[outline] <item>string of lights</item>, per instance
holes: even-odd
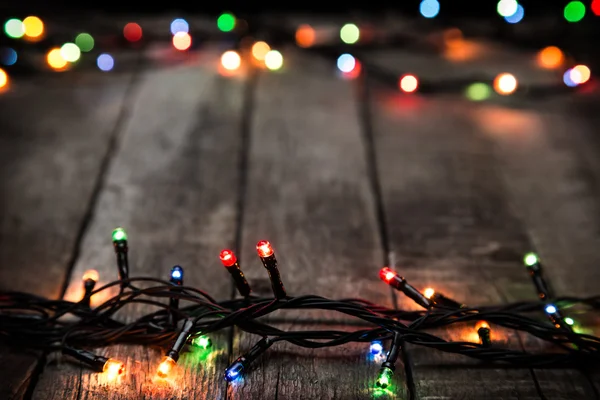
[[[549,46],[539,51],[536,62],[541,69],[563,70],[563,83],[550,86],[520,85],[516,75],[508,71],[500,73],[492,80],[473,77],[447,82],[429,81],[418,76],[418,71],[393,72],[369,60],[368,54],[360,50],[381,43],[410,43],[414,42],[390,33],[367,34],[369,29],[353,23],[345,23],[337,32],[329,30],[322,31],[305,24],[299,26],[294,34],[288,34],[282,26],[270,26],[266,36],[277,38],[285,43],[293,42],[300,48],[331,49],[337,59],[337,67],[343,77],[352,79],[358,77],[365,68],[387,80],[392,80],[402,93],[408,94],[419,92],[424,94],[461,91],[470,101],[486,101],[494,91],[501,96],[517,94],[532,96],[544,96],[551,93],[568,91],[569,88],[577,88],[589,82],[592,75],[588,66],[571,62],[557,46]],[[216,25],[223,38],[236,41],[234,48],[225,51],[221,57],[220,71],[227,74],[237,71],[246,61],[273,71],[284,68],[284,58],[281,52],[262,40],[255,41],[248,49],[241,45],[250,38],[247,22],[226,11],[216,19]],[[55,71],[68,71],[78,66],[85,57],[94,57],[97,68],[105,72],[113,71],[121,62],[114,44],[116,32],[103,32],[95,37],[87,31],[74,34],[72,40],[59,46],[52,45],[45,53],[46,66]],[[189,22],[182,18],[175,18],[165,32],[169,34],[172,45],[176,52],[187,53],[206,41],[219,38],[206,29],[191,27]],[[4,23],[4,34],[13,41],[19,40],[34,44],[45,43],[46,29],[44,22],[37,16],[29,16],[21,20],[13,17]],[[145,33],[141,25],[135,22],[130,22],[124,25],[120,38],[130,49],[142,51],[144,44],[154,40],[163,41],[163,36],[151,31]],[[519,23],[524,17],[523,6],[515,0],[499,0],[497,7],[498,14],[510,24]],[[587,8],[581,1],[572,1],[564,7],[564,19],[569,22],[578,22],[585,16]],[[464,53],[465,41],[460,34],[446,37],[440,51],[452,54]],[[15,65],[20,56],[12,46],[5,46],[0,49],[0,64],[8,68]],[[438,0],[423,0],[418,8],[424,18],[435,18],[441,10]],[[10,81],[9,73],[0,67],[0,90],[8,89]],[[590,6],[593,16],[600,16],[600,0],[594,0]],[[108,48],[104,43],[112,43]]]
[[[130,277],[128,236],[122,228],[113,230],[112,239],[119,279],[97,288],[100,277],[96,271],[87,271],[82,278],[83,294],[81,301],[53,300],[27,293],[0,291],[0,333],[4,342],[19,348],[59,351],[113,380],[117,380],[127,373],[124,362],[96,354],[90,349],[122,343],[161,346],[167,351],[155,372],[158,379],[168,379],[176,368],[181,354],[192,349],[211,352],[213,344],[211,337],[226,329],[234,327],[262,338],[248,351],[233,361],[223,374],[225,380],[234,381],[251,372],[252,362],[279,342],[287,342],[296,346],[315,349],[354,343],[365,343],[365,352],[381,362],[381,369],[375,382],[376,388],[385,389],[391,386],[397,359],[403,346],[408,343],[475,358],[488,363],[501,363],[540,368],[600,362],[600,338],[576,330],[572,318],[566,317],[561,312],[577,305],[589,312],[600,309],[600,296],[585,298],[554,298],[542,274],[542,264],[534,253],[525,254],[524,265],[532,278],[539,300],[475,307],[463,304],[429,288],[422,292],[393,270],[386,267],[379,272],[381,280],[419,305],[422,310],[406,310],[390,308],[363,299],[351,298],[334,300],[315,295],[290,296],[285,290],[279,265],[272,246],[267,240],[259,241],[256,247],[257,253],[270,278],[273,297],[254,296],[233,250],[223,250],[218,257],[230,274],[241,298],[218,302],[203,290],[185,285],[183,267],[173,266],[166,280],[149,277]],[[278,310],[328,310],[362,321],[366,326],[356,330],[283,330],[265,322],[263,318]],[[531,353],[503,347],[502,341],[493,340],[493,326],[524,332],[547,342],[551,351]],[[434,328],[472,326],[479,338],[479,342],[451,341],[431,333]],[[138,304],[152,305],[155,310],[130,322],[122,322],[117,314],[121,309]],[[91,300],[105,293],[111,296],[99,304]],[[538,317],[544,313],[550,322]]]

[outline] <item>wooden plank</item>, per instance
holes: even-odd
[[[564,101],[558,100],[545,105],[544,109],[534,112],[527,110],[513,110],[500,115],[496,109],[484,108],[472,114],[475,119],[497,144],[497,156],[502,162],[502,171],[515,203],[519,204],[518,210],[527,224],[534,242],[543,262],[545,275],[558,296],[592,296],[598,293],[597,283],[600,276],[598,249],[598,229],[600,210],[598,184],[600,169],[598,163],[598,145],[595,133],[597,118],[595,110],[588,105],[596,103],[591,99],[582,99],[575,103]],[[579,322],[584,332],[600,335],[599,320],[578,314],[574,309],[564,313]],[[504,128],[489,129],[494,115],[509,121],[508,125],[518,125],[525,128],[518,132]],[[600,372],[583,370],[594,384],[596,399],[600,390]]]
[[[530,282],[521,265],[521,255],[531,247],[526,232],[510,207],[502,179],[498,176],[492,143],[465,114],[471,105],[455,101],[402,96],[396,92],[376,91],[373,97],[374,131],[378,166],[392,251],[397,252],[402,274],[419,288],[432,287],[467,304],[498,303],[532,298]],[[436,396],[444,398],[523,398],[573,398],[590,393],[588,381],[577,371],[542,371],[525,369],[481,368],[475,363],[462,357],[410,347],[417,398]],[[497,329],[501,345],[517,348],[539,346],[527,336],[517,336],[509,332]],[[440,332],[447,337],[473,341],[473,326],[460,331],[449,329]],[[400,297],[402,307],[414,307],[409,300]],[[538,393],[537,384],[543,387]]]
[[[262,239],[270,239],[278,258],[283,281],[289,295],[318,294],[329,298],[360,297],[390,305],[389,291],[378,280],[378,270],[383,259],[375,218],[373,200],[369,187],[363,148],[351,83],[336,78],[335,65],[287,47],[281,50],[285,58],[284,71],[277,73],[262,73],[259,78],[252,127],[242,245],[243,269],[256,289],[271,292],[264,269],[256,258],[255,244]],[[242,382],[232,384],[232,398],[284,398],[288,399],[371,398],[379,365],[367,361],[368,346],[354,345],[310,351],[281,343],[274,346],[254,364]],[[286,313],[281,316],[289,323],[281,325],[283,329],[305,330],[328,328],[319,321],[345,325],[341,315],[323,312]],[[243,333],[234,344],[233,358],[248,350],[259,338]],[[399,362],[395,395],[404,399],[406,392],[401,366]]]
[[[130,74],[111,76],[90,73],[78,81],[64,81],[60,86],[50,80],[40,80],[35,83],[13,82],[12,90],[0,95],[0,119],[2,127],[0,131],[0,184],[1,188],[0,205],[0,285],[3,289],[33,292],[43,296],[60,297],[61,287],[78,242],[78,233],[85,219],[111,138],[115,132],[115,125],[122,108],[125,94],[130,78]],[[0,398],[19,398],[25,393],[40,353],[20,351],[1,347],[0,360],[2,379],[0,385]]]
[[[230,297],[232,285],[218,259],[219,249],[232,244],[235,232],[240,121],[244,82],[242,78],[224,78],[215,73],[216,54],[207,50],[203,55],[204,63],[169,69],[159,69],[145,74],[124,133],[123,141],[110,173],[74,271],[67,297],[77,298],[81,295],[80,280],[85,270],[91,267],[97,268],[103,283],[117,278],[117,274],[110,237],[111,230],[118,225],[126,228],[129,235],[131,276],[150,276],[167,278],[171,267],[179,263],[185,270],[185,284],[206,290],[217,298],[226,299]],[[101,375],[67,362],[59,362],[46,368],[34,393],[34,399],[73,399],[83,397],[89,399],[160,398],[221,398],[225,396],[221,372],[227,363],[228,340],[225,334],[214,336],[214,351],[203,363],[198,361],[197,353],[184,353],[181,358],[177,376],[166,385],[153,380],[163,351],[140,346],[113,346],[101,352],[125,361],[128,373],[119,384],[103,382]],[[123,309],[123,318],[130,319],[150,311],[151,307],[144,305]]]

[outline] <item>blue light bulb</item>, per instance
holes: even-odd
[[[244,368],[243,364],[240,362],[236,362],[227,369],[225,373],[225,379],[230,382],[238,378],[241,374]]]
[[[554,305],[550,304],[548,304],[545,308],[546,313],[551,314],[555,313],[557,310],[557,309]]]
[[[177,265],[173,267],[171,271],[171,281],[177,282],[181,282],[183,279],[183,268],[180,266]]]
[[[373,355],[380,355],[383,351],[383,347],[381,342],[379,341],[375,341],[371,343],[370,348],[370,353]]]

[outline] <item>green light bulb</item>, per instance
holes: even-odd
[[[584,18],[586,12],[586,8],[584,4],[580,1],[572,1],[567,4],[564,10],[564,17],[568,22],[573,23],[578,22]]]
[[[575,322],[572,318],[568,317],[566,317],[565,319],[564,317],[564,322],[569,325],[572,326],[573,326]]]
[[[359,40],[360,36],[360,31],[357,25],[350,23],[343,25],[340,31],[340,37],[343,42],[347,44],[354,44]]]
[[[112,231],[112,240],[116,242],[119,241],[126,241],[127,239],[127,235],[124,229],[120,227],[117,228]]]
[[[208,336],[202,335],[203,336],[199,336],[192,339],[192,345],[199,347],[203,349],[207,349],[211,347],[212,347],[212,342],[210,338]]]
[[[524,258],[524,262],[526,266],[532,266],[538,263],[538,258],[536,254],[534,253],[527,253]]]
[[[376,382],[376,387],[384,389],[391,385],[392,375],[393,377],[393,372],[391,369],[387,367],[383,367],[380,372],[378,378]]]

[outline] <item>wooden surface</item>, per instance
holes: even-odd
[[[253,247],[259,239],[273,243],[288,294],[319,294],[330,298],[361,297],[391,306],[416,308],[378,280],[380,266],[393,265],[417,288],[431,287],[470,305],[535,299],[534,290],[521,262],[523,252],[538,250],[557,294],[597,295],[600,168],[593,110],[583,106],[593,102],[564,96],[536,103],[509,97],[475,105],[461,98],[461,93],[438,96],[402,95],[367,72],[366,79],[348,80],[338,77],[334,61],[290,46],[280,48],[286,67],[277,73],[247,67],[229,77],[217,72],[221,47],[209,46],[191,54],[185,62],[168,66],[148,60],[125,74],[78,73],[26,83],[0,96],[1,212],[0,285],[53,297],[80,298],[82,273],[95,267],[104,283],[118,276],[109,235],[114,227],[123,226],[129,233],[131,274],[165,278],[173,264],[184,266],[186,284],[204,289],[220,300],[235,297],[234,287],[217,258],[221,248],[236,248],[244,271],[256,293],[269,293],[269,283]],[[125,360],[130,374],[117,386],[102,381],[102,377],[55,354],[26,354],[0,347],[0,373],[0,399],[365,399],[369,398],[436,399],[598,399],[600,376],[597,370],[547,370],[482,366],[479,362],[410,345],[405,347],[394,378],[394,390],[381,394],[371,390],[379,366],[366,358],[367,346],[353,345],[311,351],[279,343],[254,363],[244,381],[229,385],[221,379],[224,368],[259,339],[233,330],[212,337],[216,347],[207,360],[192,352],[182,356],[177,377],[164,385],[152,379],[164,349],[117,345],[99,352]],[[556,76],[533,69],[530,55],[492,46],[473,63],[396,49],[360,52],[372,63],[398,73],[418,69],[429,79],[492,76],[506,69],[516,71],[522,84],[550,83]],[[352,329],[344,316],[322,312],[299,313],[277,313],[279,327],[294,329],[329,326]],[[539,350],[544,344],[528,336],[494,328],[494,341],[516,349]],[[477,341],[472,324],[436,332],[456,340]],[[122,318],[130,319],[150,310],[146,305],[123,309]],[[145,50],[161,55],[159,47]]]

